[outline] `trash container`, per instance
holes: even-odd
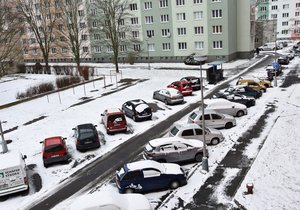
[[[224,78],[223,75],[223,70],[221,69],[217,69],[217,65],[213,65],[209,67],[206,71],[207,79],[209,84],[214,84],[223,79]]]
[[[253,190],[254,186],[253,183],[247,183],[246,186],[247,190],[247,194],[253,194]]]

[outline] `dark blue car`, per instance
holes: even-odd
[[[163,189],[169,189],[167,188],[175,189],[187,183],[187,179],[182,169],[178,164],[170,163],[161,163],[151,160],[144,160],[125,164],[116,174],[116,183],[120,193],[141,193]]]
[[[262,92],[260,90],[256,90],[252,88],[245,85],[246,86],[242,85],[237,85],[239,86],[234,86],[227,88],[224,92],[224,93],[233,94],[237,94],[241,95],[250,96],[254,97],[256,99],[262,96]]]

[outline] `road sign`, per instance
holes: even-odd
[[[274,69],[277,71],[279,68],[279,63],[277,62],[273,62],[272,64]]]

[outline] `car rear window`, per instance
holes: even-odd
[[[179,130],[176,126],[172,128],[170,132],[173,136],[177,136],[175,135],[177,134]]]
[[[64,150],[63,146],[61,145],[51,145],[44,148],[45,152],[56,152]]]
[[[197,113],[194,112],[190,114],[190,118],[194,120],[197,116]]]
[[[149,144],[148,143],[145,147],[146,151],[151,152],[156,148],[153,147]]]
[[[108,117],[108,122],[118,122],[126,120],[125,119],[124,115],[112,115]]]
[[[94,130],[90,129],[80,129],[79,134],[79,138],[88,138],[94,136]]]

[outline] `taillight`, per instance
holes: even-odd
[[[77,139],[76,144],[79,145],[80,143],[79,139],[78,141]]]

